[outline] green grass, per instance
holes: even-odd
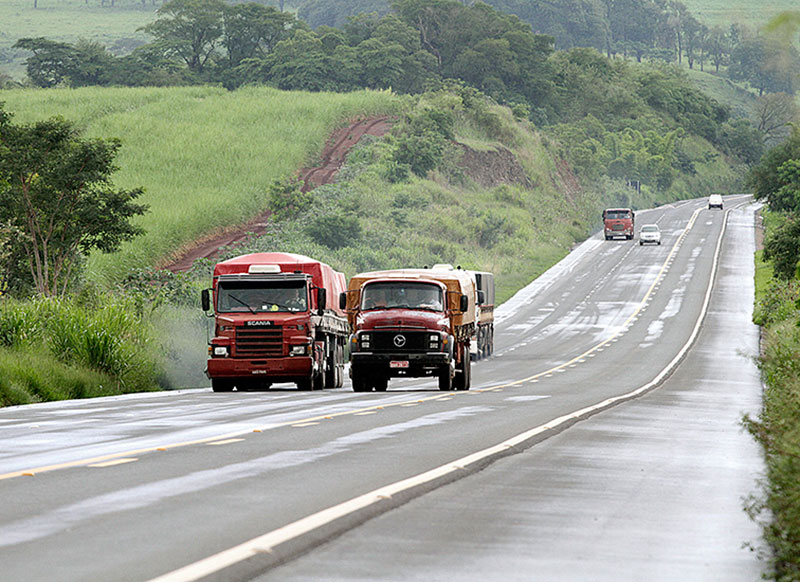
[[[733,23],[739,23],[755,29],[763,26],[772,18],[781,12],[791,10],[798,10],[798,0],[685,0],[683,2],[692,14],[708,26],[718,25],[724,28],[728,27]]]
[[[136,31],[156,18],[155,10],[160,6],[152,7],[151,0],[147,0],[147,8],[142,8],[140,0],[116,0],[114,7],[101,5],[99,0],[38,0],[38,9],[33,9],[33,0],[1,0],[0,5],[0,71],[19,80],[25,77],[24,60],[27,54],[10,49],[16,41],[25,37],[46,37],[52,40],[73,43],[81,38],[98,42],[104,45],[114,54],[125,54],[135,47],[151,40],[146,34]]]
[[[713,73],[713,66],[706,66],[706,71],[700,71],[697,65],[695,69],[684,68],[687,74],[694,85],[705,94],[721,103],[729,106],[734,117],[750,117],[756,105],[757,91],[748,89],[739,84],[735,83],[724,77]],[[721,70],[720,75],[725,73]]]
[[[92,254],[88,264],[90,279],[106,284],[118,281],[131,270],[160,263],[197,238],[246,221],[266,208],[267,190],[275,180],[286,178],[305,165],[315,161],[331,131],[348,118],[392,112],[399,101],[388,92],[361,91],[345,94],[283,92],[266,88],[249,88],[232,93],[218,88],[196,87],[192,88],[96,88],[45,90],[17,90],[2,92],[6,110],[15,113],[14,122],[19,123],[60,115],[79,123],[88,136],[121,138],[123,146],[116,161],[120,169],[113,178],[121,188],[145,187],[146,193],[141,201],[150,205],[150,211],[138,220],[148,234],[124,245],[120,252],[112,255]]]

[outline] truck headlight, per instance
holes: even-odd
[[[290,355],[293,356],[303,356],[307,354],[307,345],[297,345],[295,346],[291,346]]]
[[[429,334],[429,349],[438,349],[439,347],[439,343],[441,339],[439,334]]]
[[[224,346],[212,346],[212,350],[213,356],[218,357],[227,357],[228,355],[228,347]]]
[[[363,348],[368,349],[370,348],[370,341],[371,337],[369,333],[365,334],[362,334],[359,338],[360,342],[360,346]]]

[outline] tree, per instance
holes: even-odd
[[[790,135],[790,123],[800,119],[800,111],[793,97],[785,93],[766,94],[758,98],[755,112],[758,130],[762,133],[764,143],[776,143]]]
[[[201,73],[216,49],[216,45],[223,33],[223,15],[226,5],[222,0],[171,0],[158,9],[158,19],[140,29],[156,38],[156,44],[168,55],[177,57],[185,62],[192,72]]]
[[[117,250],[121,243],[143,233],[141,227],[129,223],[131,217],[145,213],[147,206],[133,202],[142,193],[142,189],[116,190],[109,179],[115,168],[112,162],[121,144],[117,140],[82,139],[72,123],[58,117],[26,125],[13,125],[9,115],[0,108],[0,220],[18,229],[36,291],[42,295],[53,296],[65,293],[81,257],[95,249],[108,253]]]
[[[26,59],[26,71],[30,80],[37,86],[46,88],[57,86],[65,80],[73,55],[73,48],[67,43],[57,42],[41,37],[37,38],[21,38],[11,48],[29,50],[34,54]]]
[[[772,262],[775,275],[779,278],[786,280],[794,279],[798,274],[798,263],[800,259],[800,218],[796,215],[788,217],[784,223],[767,234],[764,243],[764,259]],[[794,160],[794,166],[793,171],[796,177],[800,177],[800,161]],[[796,186],[800,186],[799,181]]]
[[[751,171],[748,177],[748,184],[753,189],[755,198],[766,201],[771,210],[781,212],[793,212],[800,213],[800,184],[793,164],[787,165],[787,162],[800,160],[800,129],[793,128],[792,133],[786,141],[768,151]]]
[[[224,32],[223,43],[228,53],[229,65],[236,68],[245,58],[263,58],[270,53],[278,42],[290,36],[297,22],[293,15],[281,12],[272,7],[264,6],[252,2],[226,7],[224,11]]]

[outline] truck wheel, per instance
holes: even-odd
[[[463,366],[461,376],[462,380],[459,390],[469,390],[471,386],[471,363],[469,357],[465,357],[463,361]],[[464,349],[468,352],[468,348]]]
[[[230,392],[233,390],[234,384],[232,380],[226,379],[212,379],[212,390],[215,392]]]
[[[321,371],[312,377],[311,382],[311,390],[321,390],[326,387],[325,380],[325,372]]]
[[[353,391],[356,392],[366,392],[371,391],[371,386],[369,386],[363,374],[351,368],[351,375]]]
[[[381,377],[373,381],[374,386],[374,390],[378,392],[385,392],[388,387],[388,378],[384,377]]]
[[[327,356],[325,360],[324,379],[324,388],[331,388],[336,387],[336,379],[338,363],[338,350],[335,342],[325,341],[325,349]]]
[[[453,380],[450,374],[450,370],[449,366],[444,366],[439,370],[438,381],[438,386],[440,391],[451,391],[452,389]]]

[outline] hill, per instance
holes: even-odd
[[[92,255],[87,266],[91,278],[107,283],[120,281],[131,270],[147,267],[178,253],[184,246],[208,234],[245,222],[265,208],[268,189],[274,181],[285,179],[317,157],[330,133],[349,118],[393,112],[397,107],[397,99],[389,93],[363,91],[344,94],[316,94],[280,91],[266,88],[250,88],[231,93],[223,89],[207,87],[162,89],[150,88],[3,91],[6,111],[14,113],[14,122],[21,123],[59,115],[76,122],[89,136],[121,139],[123,146],[116,161],[120,169],[114,178],[119,188],[145,187],[141,201],[150,205],[150,210],[139,222],[148,235],[127,244],[116,255]]]

